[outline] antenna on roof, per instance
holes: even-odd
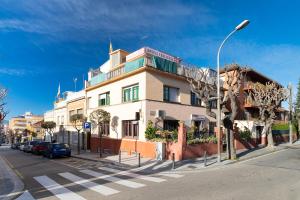
[[[110,40],[109,49],[109,53],[112,53],[113,51],[113,49],[111,39]]]
[[[77,77],[73,78],[75,91],[76,93],[76,86],[77,78],[75,78]]]

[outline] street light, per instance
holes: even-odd
[[[218,162],[221,162],[221,137],[220,139],[221,133],[221,113],[220,102],[221,104],[220,97],[220,61],[219,63],[220,52],[222,48],[225,43],[235,32],[240,30],[246,27],[250,22],[249,20],[245,20],[242,22],[237,26],[235,28],[232,32],[228,34],[221,44],[218,50],[217,57],[217,119],[218,141]]]

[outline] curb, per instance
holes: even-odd
[[[103,163],[110,164],[116,166],[118,166],[128,168],[135,168],[133,167],[132,166],[121,163],[115,162],[117,161],[103,160],[105,159],[98,160],[90,158],[83,157],[75,155],[71,155],[71,157],[84,160],[90,161]]]
[[[7,177],[12,180],[14,186],[12,190],[9,193],[1,195],[0,196],[3,200],[8,200],[18,197],[16,196],[23,192],[24,187],[24,183],[21,181],[19,176],[17,172],[13,169],[11,165],[5,158],[0,156],[0,162],[3,167],[4,165],[4,167],[7,172]]]

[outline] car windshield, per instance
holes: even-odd
[[[30,145],[34,145],[38,143],[37,141],[32,141],[31,140]]]

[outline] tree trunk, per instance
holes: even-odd
[[[269,125],[268,132],[267,131],[268,135],[267,137],[268,139],[268,148],[273,148],[274,146],[273,135],[272,134],[271,125]]]
[[[229,130],[230,136],[230,150],[231,156],[229,157],[233,160],[237,159],[236,158],[236,152],[234,142],[234,131],[233,130]]]
[[[78,137],[77,150],[77,154],[80,154],[80,132],[78,129]]]

